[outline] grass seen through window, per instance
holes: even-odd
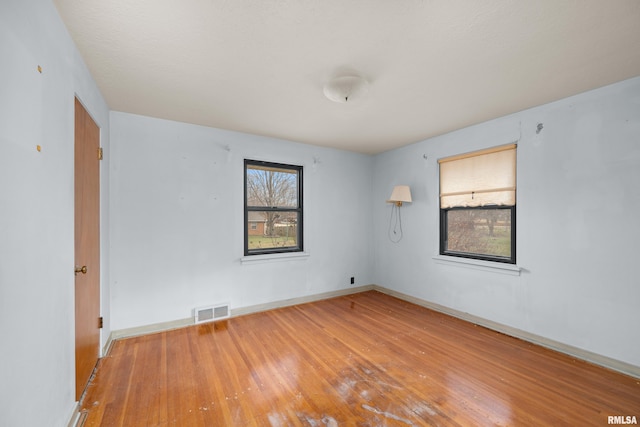
[[[511,211],[504,209],[461,209],[447,211],[447,244],[446,251],[464,254],[479,254],[488,256],[509,258],[511,254]]]

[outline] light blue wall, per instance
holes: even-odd
[[[640,247],[640,77],[467,128],[376,156],[374,166],[374,279],[376,284],[434,303],[631,364],[640,367],[640,309],[640,280],[635,270]],[[518,142],[517,167],[517,265],[523,270],[519,277],[453,265],[443,265],[435,261],[439,243],[438,158],[509,143]],[[392,244],[386,236],[391,208],[383,203],[396,184],[410,184],[415,202],[402,208],[405,237],[399,244]],[[536,133],[538,122],[543,124],[542,131]]]
[[[372,157],[348,152],[116,112],[111,112],[112,171],[111,216],[112,247],[111,258],[112,328],[116,330],[188,318],[195,307],[227,301],[234,309],[350,288],[350,276],[355,276],[357,286],[372,283],[373,257],[371,231]],[[243,162],[247,158],[304,166],[304,240],[307,258],[243,263]]]
[[[640,285],[634,268],[639,252],[640,165],[640,77],[438,137],[374,157],[114,112],[110,113],[50,0],[5,0],[0,3],[0,295],[0,426],[66,426],[74,406],[73,232],[73,98],[77,94],[100,127],[105,156],[101,169],[102,314],[106,319],[103,340],[113,330],[190,317],[193,306],[225,300],[237,308],[349,288],[349,277],[355,276],[357,286],[373,283],[455,309],[639,366]],[[518,263],[523,273],[514,276],[435,263],[438,246],[438,158],[518,140]],[[305,169],[306,245],[309,255],[306,259],[242,264],[242,161],[245,157],[304,165]],[[410,184],[415,202],[402,208],[405,237],[398,245],[387,240],[390,206],[384,202],[396,184]],[[545,127],[536,134],[537,123]]]
[[[108,108],[70,38],[50,0],[3,0],[0,4],[0,338],[0,426],[66,426],[75,405],[74,316],[74,94],[82,101],[101,129],[102,144],[108,151],[109,133]],[[108,264],[107,249],[108,199],[102,198],[102,264]],[[103,195],[108,194],[108,167],[102,166],[101,174]],[[103,286],[103,313],[108,313],[108,287]],[[102,283],[108,283],[107,268],[102,271]]]

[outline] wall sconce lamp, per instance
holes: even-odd
[[[409,186],[405,185],[394,186],[390,199],[386,203],[393,203],[388,232],[389,239],[394,243],[398,243],[403,237],[402,223],[401,219],[400,208],[403,204],[412,202],[411,192]]]
[[[386,201],[389,203],[394,203],[396,206],[401,207],[404,201],[408,203],[412,202],[410,187],[406,185],[399,185],[394,187],[390,199]]]

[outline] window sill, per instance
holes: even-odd
[[[439,264],[455,266],[493,272],[507,275],[520,276],[521,268],[516,265],[496,262],[477,260],[459,257],[452,257],[441,255],[433,257],[434,261]]]
[[[266,254],[258,255],[244,256],[239,259],[242,264],[252,264],[266,262],[278,261],[299,260],[303,260],[309,257],[309,252],[290,252],[288,253],[282,253]]]

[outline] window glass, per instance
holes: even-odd
[[[302,166],[297,166],[250,160],[245,160],[245,255],[302,251],[302,219]]]
[[[515,263],[516,161],[516,145],[512,144],[486,150],[440,159],[440,254],[511,263]]]

